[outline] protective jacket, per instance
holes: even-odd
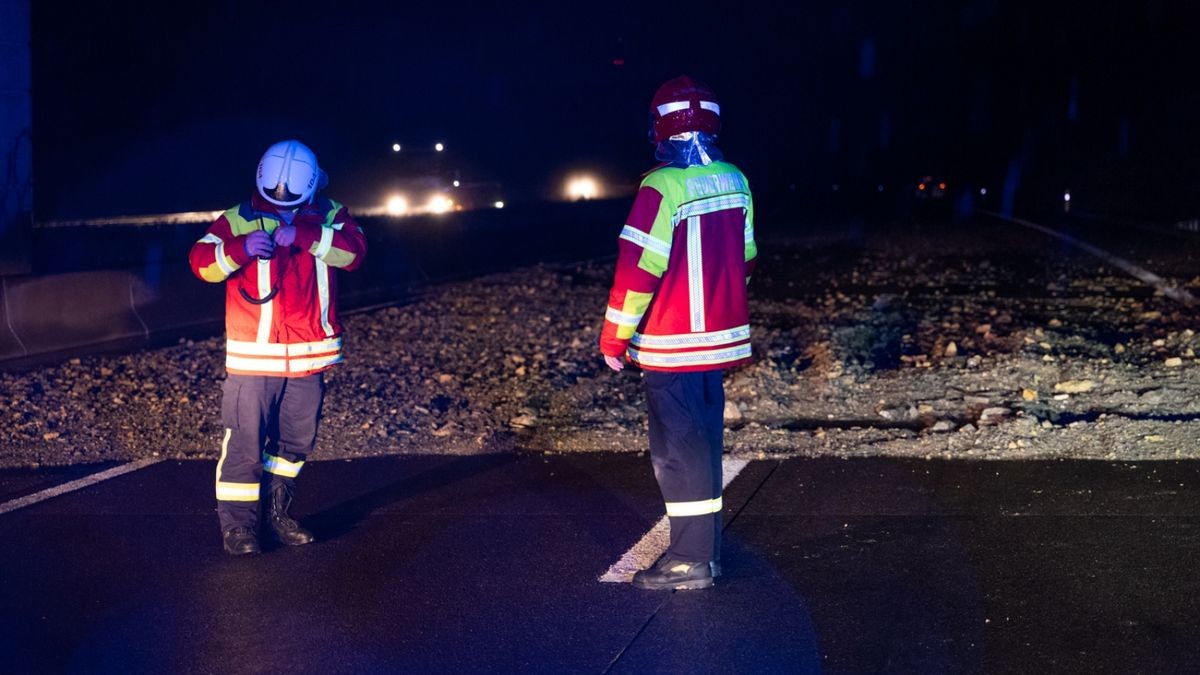
[[[342,360],[342,331],[336,308],[337,290],[335,268],[351,271],[362,265],[367,245],[361,228],[343,205],[321,196],[295,213],[291,224],[297,228],[292,246],[277,246],[269,259],[255,259],[246,252],[245,238],[256,229],[272,234],[282,223],[279,208],[257,196],[224,212],[192,247],[189,259],[194,274],[206,282],[226,282],[226,370],[235,374],[299,377],[321,372]]]
[[[751,352],[746,287],[758,253],[754,239],[752,198],[746,178],[734,165],[716,160],[708,165],[660,167],[645,176],[618,242],[619,256],[600,341],[601,352],[612,357],[625,354],[644,369],[670,371],[703,371],[727,368],[750,360]]]

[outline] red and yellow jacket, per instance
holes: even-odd
[[[349,271],[361,266],[367,249],[362,229],[343,205],[323,197],[297,211],[291,224],[296,227],[296,239],[290,247],[277,246],[270,259],[255,259],[247,254],[244,243],[247,234],[260,229],[272,234],[282,222],[277,208],[257,195],[250,200],[225,211],[193,246],[188,259],[194,274],[206,282],[226,282],[226,372],[236,374],[296,377],[322,372],[342,360],[342,329],[336,311],[337,290],[335,268]]]
[[[715,161],[707,166],[664,166],[649,173],[642,182],[626,224],[618,238],[619,256],[600,341],[602,354],[618,357],[628,352],[629,358],[646,370],[697,371],[723,369],[749,361],[751,354],[746,287],[757,256],[753,225],[753,202],[746,178],[733,164]]]

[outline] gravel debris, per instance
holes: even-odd
[[[781,236],[760,241],[763,257],[750,290],[755,363],[726,373],[726,451],[747,456],[890,456],[986,459],[1082,458],[1130,460],[1200,458],[1200,367],[1191,313],[1088,257],[1030,243],[1028,234],[988,237],[950,231],[902,240],[883,234]],[[346,362],[327,373],[328,391],[315,459],[410,453],[646,451],[646,414],[637,369],[614,374],[605,367],[596,347],[613,262],[605,260],[568,265],[544,265],[429,287],[404,304],[346,317]],[[0,372],[0,467],[56,465],[145,458],[215,458],[219,450],[223,338],[215,337],[132,354],[80,357],[22,372]],[[1200,278],[1182,279],[1195,292]],[[1190,259],[1174,265],[1194,269]]]

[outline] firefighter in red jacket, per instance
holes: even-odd
[[[612,370],[621,371],[626,357],[642,369],[649,411],[649,436],[652,465],[666,505],[671,535],[669,548],[657,564],[634,575],[633,585],[648,589],[695,589],[711,587],[719,569],[722,496],[722,462],[724,394],[721,370],[749,362],[751,354],[746,288],[757,254],[753,230],[753,205],[746,177],[733,165],[725,162],[714,141],[720,130],[720,105],[711,88],[683,75],[664,84],[652,99],[652,137],[661,165],[645,175],[618,241],[619,255],[600,342],[605,361]]]
[[[336,270],[352,271],[361,265],[367,249],[363,231],[344,206],[317,193],[328,182],[312,151],[297,140],[276,142],[263,155],[257,169],[257,190],[250,200],[225,211],[192,247],[189,258],[193,272],[202,280],[226,285],[226,368],[221,415],[225,429],[216,474],[216,497],[224,550],[231,555],[259,553],[258,526],[261,499],[266,501],[264,534],[287,546],[311,543],[313,536],[288,515],[297,476],[314,446],[324,393],[324,371],[342,360],[342,328],[337,315]]]

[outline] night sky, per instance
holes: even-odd
[[[435,160],[425,148],[444,140],[450,151],[437,160],[460,170],[465,180],[499,182],[513,201],[546,198],[570,168],[599,169],[613,182],[632,186],[653,161],[646,135],[649,100],[660,82],[685,72],[711,84],[723,102],[722,146],[762,193],[824,194],[837,182],[847,195],[881,182],[897,186],[930,172],[962,185],[1015,185],[1016,205],[1035,208],[1068,189],[1096,210],[1152,218],[1196,216],[1200,188],[1196,11],[1186,2],[894,2],[662,4],[512,3],[340,3],[91,3],[39,0],[33,3],[36,216],[39,220],[224,208],[248,196],[258,155],[273,141],[296,136],[312,146],[332,179],[329,194],[352,205],[377,204],[395,176],[417,174]],[[407,151],[393,156],[391,143],[401,142]]]

